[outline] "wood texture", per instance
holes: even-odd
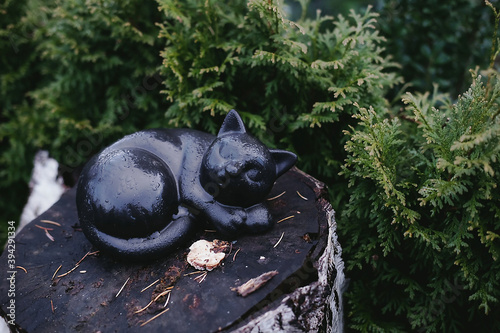
[[[16,324],[10,329],[29,332],[81,331],[88,332],[206,332],[327,331],[340,332],[342,328],[342,311],[341,292],[343,277],[343,264],[340,258],[341,249],[336,239],[334,213],[327,200],[324,185],[294,167],[277,181],[267,202],[275,222],[273,229],[261,235],[249,235],[238,238],[232,245],[221,266],[208,273],[199,273],[186,262],[188,244],[163,260],[132,264],[114,261],[95,251],[79,229],[75,206],[75,189],[70,190],[54,206],[23,229],[16,237],[16,264],[27,270],[16,269]],[[241,297],[233,289],[262,274],[271,271],[279,272],[247,297]],[[3,279],[0,288],[1,314],[5,319],[9,299],[7,281]],[[208,230],[201,230],[191,240],[218,238],[218,234]],[[0,268],[7,273],[7,259],[5,251],[0,259]],[[56,221],[60,226],[41,221]]]

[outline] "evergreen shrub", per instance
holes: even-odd
[[[377,14],[368,9],[363,14],[352,12],[347,16],[306,15],[308,0],[300,0],[303,15],[296,21],[287,20],[283,6],[270,0],[159,0],[155,1],[71,0],[9,0],[1,5],[0,102],[0,187],[15,200],[25,195],[35,149],[47,148],[66,173],[78,168],[95,152],[121,136],[148,127],[190,127],[215,133],[228,109],[237,108],[252,133],[271,146],[295,151],[299,157],[298,166],[330,185],[350,284],[345,295],[347,327],[361,331],[499,331],[499,197],[499,79],[494,67],[494,51],[486,74],[473,71],[471,88],[454,100],[439,92],[419,93],[419,73],[427,73],[446,90],[456,86],[453,78],[448,79],[448,69],[435,69],[435,62],[407,76],[417,88],[402,98],[406,105],[400,109],[386,100],[387,93],[402,83],[397,66],[383,49],[388,44],[376,27]],[[16,219],[24,202],[3,199],[0,203],[1,221]],[[420,54],[406,46],[397,57],[406,61]],[[452,77],[470,62],[458,61],[450,70]],[[450,55],[448,44],[437,44],[436,53]],[[405,35],[420,38],[418,28]],[[418,2],[399,2],[420,9]],[[467,23],[474,27],[483,22],[473,19]],[[453,36],[462,43],[461,29]],[[427,6],[427,12],[443,6]]]
[[[307,0],[301,1],[303,16],[295,22],[286,19],[281,7],[273,1],[252,0],[242,1],[159,0],[160,8],[168,19],[161,27],[160,35],[165,41],[163,72],[166,88],[164,92],[171,104],[165,113],[169,123],[176,126],[194,126],[215,133],[224,115],[232,108],[237,109],[252,132],[268,145],[291,149],[299,154],[299,167],[325,180],[337,179],[342,153],[342,126],[351,121],[350,115],[357,110],[352,104],[356,101],[363,106],[373,105],[386,107],[385,92],[401,81],[395,73],[395,65],[383,52],[384,41],[374,26],[377,15],[368,9],[364,14],[350,13],[348,18],[341,15],[337,17],[323,16],[318,11],[313,19],[306,16]]]
[[[239,111],[251,131],[267,144],[293,150],[299,154],[301,167],[323,179],[338,179],[343,149],[338,143],[342,136],[342,129],[356,110],[352,105],[355,100],[364,105],[385,106],[384,94],[399,80],[393,70],[394,64],[383,53],[383,39],[374,27],[376,14],[370,11],[360,15],[353,12],[347,18],[323,16],[319,13],[313,19],[303,15],[297,23],[286,19],[281,5],[268,1],[160,0],[156,2],[87,0],[48,1],[26,0],[8,3],[17,9],[18,15],[2,34],[8,39],[14,37],[14,46],[28,49],[30,64],[17,60],[12,47],[0,56],[4,62],[21,63],[8,67],[2,78],[17,97],[0,101],[5,122],[0,125],[2,188],[25,188],[35,150],[44,147],[61,163],[62,171],[70,171],[76,168],[94,153],[120,136],[149,127],[191,127],[215,133],[225,113],[233,107]],[[12,210],[1,210],[6,213],[5,220],[18,218]],[[159,80],[164,83],[164,95],[160,94]],[[1,18],[6,20],[11,10],[10,6]],[[301,1],[302,7],[307,8],[307,1]]]
[[[67,177],[91,156],[113,140],[123,135],[148,126],[159,126],[166,103],[159,93],[162,80],[157,71],[162,62],[159,55],[160,42],[157,38],[159,28],[154,24],[161,19],[155,1],[51,0],[18,0],[6,2],[0,6],[0,46],[0,81],[1,85],[0,100],[1,117],[0,130],[0,189],[10,195],[0,200],[0,220],[5,221],[18,221],[22,207],[26,203],[33,158],[37,149],[46,149],[60,162],[61,170]],[[0,238],[5,241],[7,223],[1,223]]]
[[[484,55],[489,53],[489,41],[493,27],[493,21],[489,8],[484,5],[484,1],[454,0],[443,1],[437,0],[385,0],[379,14],[383,19],[379,20],[379,27],[381,34],[387,38],[386,49],[402,67],[401,73],[407,83],[411,84],[410,90],[417,92],[431,91],[434,84],[438,84],[441,90],[455,96],[467,89],[470,83],[470,76],[467,70],[476,66],[487,67],[488,61]]]
[[[32,31],[44,18],[43,13],[26,15],[25,10],[27,5],[25,0],[13,1],[8,0],[0,4],[0,154],[0,188],[4,194],[8,192],[8,196],[2,196],[0,203],[0,241],[3,245],[6,238],[7,221],[18,220],[23,203],[27,201],[31,163],[26,163],[34,158],[34,149],[29,139],[31,130],[28,124],[36,121],[25,114],[16,116],[18,105],[24,102],[26,92],[34,88],[34,79],[38,74],[37,59],[34,46],[31,42]]]
[[[343,175],[348,178],[352,192],[339,224],[350,284],[346,297],[347,301],[346,314],[350,329],[373,332],[466,332],[470,331],[493,332],[500,330],[500,190],[500,74],[494,68],[494,60],[498,54],[498,40],[495,32],[490,68],[481,75],[472,70],[472,83],[469,89],[453,101],[436,89],[431,93],[404,94],[403,100],[407,108],[396,114],[374,107],[361,107],[355,116],[359,121],[359,127],[353,127],[346,133],[350,138],[345,147],[349,155],[343,168]],[[497,32],[500,12],[495,10]]]

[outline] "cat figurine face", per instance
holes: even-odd
[[[84,234],[97,248],[119,259],[146,260],[157,258],[168,254],[187,241],[192,233],[207,221],[225,237],[233,238],[243,233],[253,233],[265,231],[272,226],[272,218],[263,202],[270,191],[276,179],[292,167],[296,160],[295,154],[281,150],[271,150],[246,132],[243,122],[237,112],[232,110],[227,115],[217,136],[189,129],[156,129],[140,131],[125,137],[106,148],[90,160],[83,169],[78,183],[76,200],[79,220]]]
[[[248,207],[262,201],[270,191],[276,179],[295,162],[295,155],[286,151],[270,150],[258,140],[248,134],[241,119],[236,112],[228,115],[219,132],[217,137],[209,147],[204,155],[200,169],[200,181],[205,190],[213,196],[220,203],[231,206]]]

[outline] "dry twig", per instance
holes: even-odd
[[[236,291],[239,296],[245,297],[250,294],[259,289],[265,284],[273,277],[278,274],[278,271],[274,270],[275,271],[266,272],[255,278],[251,279],[242,285],[238,287],[234,288],[231,288],[232,291]]]

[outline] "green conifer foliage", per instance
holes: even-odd
[[[493,24],[490,10],[483,1],[455,0],[442,1],[436,0],[384,0],[380,13],[381,17],[379,27],[381,34],[387,38],[386,49],[402,67],[401,72],[406,82],[411,82],[411,91],[423,91],[432,90],[433,84],[439,84],[440,89],[455,96],[464,91],[471,84],[468,69],[477,66],[486,67],[489,61],[485,56],[489,49],[489,41]]]
[[[1,85],[0,98],[1,119],[0,128],[0,187],[13,196],[0,202],[0,216],[3,221],[13,220],[18,221],[22,206],[27,200],[28,182],[36,149],[46,149],[59,161],[63,171],[67,174],[82,164],[94,153],[116,138],[145,127],[159,126],[166,103],[160,94],[162,78],[158,75],[158,69],[161,64],[160,43],[157,37],[159,28],[154,24],[161,19],[155,1],[53,0],[23,0],[19,1],[8,1],[0,6],[1,65],[0,80]],[[2,232],[7,224],[1,223]],[[0,233],[3,240],[6,234]]]
[[[433,94],[407,94],[402,98],[407,107],[405,112],[393,118],[381,110],[360,107],[356,117],[361,127],[350,129],[346,149],[349,153],[343,172],[350,182],[352,194],[339,226],[342,237],[351,284],[347,293],[347,315],[351,328],[362,331],[377,331],[462,332],[474,330],[493,332],[500,329],[500,262],[500,204],[500,78],[499,73],[490,68],[487,83],[476,72],[472,72],[473,85],[453,104],[436,89]]]
[[[2,75],[2,83],[16,93],[1,101],[5,123],[0,126],[2,145],[0,160],[4,187],[22,185],[28,178],[34,151],[39,148],[48,149],[61,164],[64,171],[71,171],[112,140],[131,132],[148,127],[163,126],[193,127],[215,133],[225,113],[233,107],[239,111],[252,132],[269,145],[291,149],[299,153],[302,167],[324,179],[336,179],[341,164],[342,146],[338,144],[345,121],[351,121],[350,114],[357,110],[351,104],[356,100],[362,105],[385,106],[384,93],[400,80],[391,70],[395,65],[383,55],[383,39],[374,27],[376,14],[368,10],[362,15],[351,12],[348,18],[323,16],[319,11],[314,19],[303,16],[298,22],[288,21],[279,2],[257,0],[209,1],[194,0],[184,1],[167,0],[149,1],[75,0],[42,2],[38,0],[25,0],[18,2],[8,2],[9,8],[4,18],[16,8],[18,16],[3,34],[9,36],[24,36],[15,40],[15,49],[26,48],[29,61],[19,61],[19,67],[11,66]],[[8,52],[2,54],[2,62],[15,62],[15,57]],[[160,95],[160,82],[164,83],[164,95]],[[309,1],[301,1],[302,7],[307,8]],[[160,75],[154,74],[161,67]]]
[[[387,103],[383,96],[387,90],[400,81],[392,70],[395,66],[382,53],[383,39],[374,27],[376,14],[368,10],[362,15],[351,12],[348,18],[323,16],[319,11],[314,19],[305,16],[308,1],[301,1],[304,15],[296,23],[287,19],[279,2],[258,0],[246,1],[159,0],[160,8],[168,19],[161,26],[160,36],[165,40],[166,46],[162,53],[164,59],[165,93],[171,104],[166,112],[166,119],[175,126],[195,126],[214,133],[224,114],[233,107],[238,110],[253,133],[267,144],[295,150],[300,156],[300,167],[326,180],[334,178],[339,170],[341,147],[338,143],[342,135],[339,119],[350,120],[350,114],[356,111],[352,104],[357,100],[362,106],[375,105],[382,107]]]
[[[397,67],[385,53],[386,42],[376,29],[377,14],[368,9],[361,14],[351,11],[348,16],[307,15],[308,0],[299,0],[303,14],[297,22],[289,20],[284,5],[275,0],[130,0],[8,0],[0,5],[0,149],[0,187],[16,200],[25,196],[35,149],[47,148],[69,173],[105,145],[126,134],[149,127],[191,127],[215,133],[228,110],[238,109],[250,131],[270,146],[293,150],[300,156],[298,166],[331,186],[350,284],[345,295],[347,327],[354,330],[376,332],[435,332],[500,331],[500,314],[500,238],[500,79],[494,65],[498,55],[498,36],[494,36],[488,72],[473,71],[471,87],[454,101],[439,92],[404,94],[402,110],[396,112],[386,99],[389,90],[401,83]],[[457,20],[444,20],[442,30],[427,26],[432,32],[457,31],[448,41],[434,34],[435,51],[412,40],[419,51],[391,44],[406,67],[410,62],[410,78],[426,72],[425,84],[437,81],[446,89],[457,89],[463,84],[448,77],[462,77],[462,62],[447,62],[449,46],[458,40],[464,53],[471,51],[461,42],[471,36],[462,27],[481,27],[472,40],[479,40],[489,26],[478,21],[473,14],[465,25]],[[0,200],[0,220],[17,219],[23,201]],[[417,27],[396,15],[394,23],[410,30],[391,28],[393,33],[420,38]],[[423,7],[419,1],[387,1],[399,9]],[[426,17],[431,8],[440,13],[446,5],[431,6],[432,1],[422,11],[407,17]],[[461,14],[477,6],[465,0],[457,0]],[[423,69],[418,67],[421,62],[412,58],[416,54],[432,61]],[[471,60],[484,53],[479,41]],[[494,8],[497,32],[500,15]]]
[[[8,0],[0,3],[0,166],[0,187],[3,193],[7,193],[0,202],[0,219],[4,222],[0,223],[0,237],[2,245],[6,237],[7,221],[17,220],[21,214],[22,205],[26,202],[29,191],[28,185],[32,163],[27,161],[32,161],[36,150],[33,146],[34,133],[34,125],[39,119],[37,113],[23,107],[27,105],[26,98],[26,93],[36,87],[36,79],[40,74],[40,66],[33,41],[33,37],[36,30],[43,25],[46,20],[46,13],[38,10],[27,13],[29,8],[42,7],[39,2],[26,0],[12,1]]]

